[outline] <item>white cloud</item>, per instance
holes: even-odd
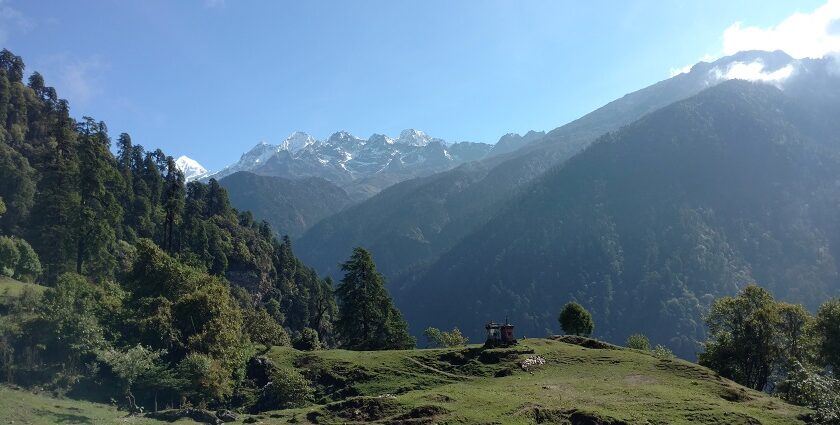
[[[25,33],[31,29],[33,25],[31,21],[18,10],[9,5],[5,0],[0,0],[0,43],[5,44],[13,32],[17,31]]]
[[[773,84],[779,86],[789,77],[794,73],[795,69],[794,65],[790,64],[771,72],[765,72],[764,67],[764,63],[760,61],[755,61],[750,63],[740,62],[735,62],[730,64],[723,70],[716,67],[712,72],[716,78],[729,80],[732,79],[739,79],[751,81],[758,81]]]
[[[720,49],[716,55],[707,54],[700,60],[710,62],[720,57],[734,54],[741,51],[752,50],[774,51],[781,50],[795,58],[819,58],[829,55],[836,55],[840,50],[840,0],[830,0],[810,13],[797,12],[787,17],[777,24],[765,28],[754,26],[746,26],[741,22],[735,22],[723,31],[721,38],[722,42]],[[744,68],[734,70],[739,75],[753,77],[757,80],[766,81],[780,81],[787,77],[782,72],[784,68],[775,72],[772,78],[763,71],[763,64],[744,64]],[[692,65],[670,68],[670,77],[689,71]],[[728,75],[731,71],[724,71],[722,75]]]
[[[722,52],[725,56],[746,50],[764,50],[768,51],[781,50],[796,58],[820,58],[832,52],[840,52],[840,0],[829,0],[811,13],[794,13],[776,25],[765,28],[753,26],[746,26],[741,22],[735,22],[723,32],[723,41]]]
[[[102,74],[107,65],[98,56],[82,57],[74,56],[68,53],[62,53],[49,58],[42,67],[45,78],[49,84],[54,85],[59,93],[70,101],[84,104],[102,92]]]

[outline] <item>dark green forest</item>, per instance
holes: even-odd
[[[685,358],[695,358],[707,333],[702,319],[715,298],[733,294],[751,282],[770,289],[781,300],[803,304],[813,311],[826,300],[840,294],[837,260],[840,243],[840,185],[840,138],[834,114],[840,109],[833,91],[805,90],[826,82],[814,77],[810,84],[781,91],[773,86],[737,81],[726,82],[650,114],[635,123],[603,137],[579,155],[547,172],[513,198],[496,217],[461,241],[425,271],[403,282],[397,300],[412,300],[401,305],[410,323],[438,326],[464,325],[491,315],[508,314],[526,336],[556,332],[556,307],[572,300],[584,305],[595,317],[597,337],[619,342],[640,330]],[[443,298],[432,295],[443,291],[452,295]],[[827,81],[838,88],[836,77]]]
[[[347,306],[366,306],[374,315],[371,323],[386,323],[368,334],[366,349],[413,348],[414,340],[407,334],[405,321],[393,307],[369,255],[360,267],[363,276],[344,279],[336,287],[356,295],[351,304],[336,298],[332,281],[321,278],[294,255],[289,237],[278,239],[268,223],[256,221],[250,212],[232,209],[227,191],[216,181],[187,183],[171,157],[159,150],[147,150],[123,132],[113,141],[105,124],[92,118],[73,119],[68,104],[36,71],[24,81],[24,60],[5,49],[0,54],[0,236],[0,275],[32,284],[0,306],[0,380],[107,401],[111,397],[133,410],[142,405],[181,405],[186,403],[256,407],[272,392],[254,385],[247,372],[248,360],[271,345],[292,345],[304,349],[356,344],[347,331],[339,335],[337,326],[352,329],[354,316]],[[379,291],[375,295],[352,290],[359,285]]]

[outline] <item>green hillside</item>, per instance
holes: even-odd
[[[238,423],[254,416],[260,423],[500,423],[522,424],[539,423],[578,424],[786,424],[803,423],[796,418],[807,411],[758,392],[752,391],[719,377],[708,369],[680,360],[660,359],[646,353],[583,340],[584,345],[605,347],[600,349],[543,339],[528,339],[513,348],[485,350],[477,345],[459,348],[400,351],[358,352],[339,350],[304,352],[285,347],[275,347],[265,355],[277,368],[292,368],[301,373],[315,390],[312,404],[303,408],[267,412],[256,415],[240,415]],[[124,414],[104,406],[80,402],[60,401],[2,388],[0,392],[0,411],[13,412],[14,423],[97,423],[122,422]],[[521,370],[520,363],[523,359],[537,355],[547,362],[528,371]],[[132,418],[131,423],[147,423]]]
[[[463,239],[412,282],[394,280],[395,298],[416,333],[428,326],[479,330],[469,326],[495,314],[509,315],[527,335],[543,335],[555,328],[558,308],[573,299],[594,313],[596,337],[619,342],[640,331],[657,343],[666,344],[683,358],[693,358],[706,334],[702,317],[713,299],[731,294],[755,281],[786,301],[803,304],[810,309],[838,294],[838,215],[838,134],[829,115],[837,112],[839,104],[743,81],[729,81],[660,110],[601,139],[579,155],[541,176],[485,225]]]
[[[251,211],[256,218],[267,220],[277,236],[287,235],[294,239],[320,220],[341,210],[353,202],[345,191],[334,184],[321,178],[312,177],[295,180],[271,176],[263,176],[245,172],[238,172],[220,179],[219,184],[228,191],[231,204],[241,210]]]

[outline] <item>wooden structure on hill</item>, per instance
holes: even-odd
[[[487,338],[485,342],[485,347],[491,348],[496,347],[505,347],[513,345],[517,343],[513,333],[514,326],[506,320],[504,324],[500,324],[492,321],[487,323],[485,327],[487,334]]]

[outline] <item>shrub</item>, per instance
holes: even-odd
[[[16,238],[14,241],[19,253],[19,258],[14,269],[14,276],[17,280],[32,282],[42,273],[41,264],[37,254],[31,246],[23,239]]]
[[[20,258],[20,253],[17,245],[14,239],[10,237],[0,236],[0,275],[11,277],[15,274],[15,269]]]
[[[232,393],[231,375],[218,361],[206,355],[191,353],[180,361],[175,369],[176,377],[182,386],[181,390],[183,395],[200,406],[205,406],[209,401],[222,399]]]
[[[672,351],[668,348],[662,345],[657,344],[652,351],[653,355],[657,358],[662,359],[672,359],[675,357]]]
[[[780,383],[778,393],[782,399],[795,404],[806,406],[815,410],[815,423],[827,425],[840,425],[840,381],[808,370],[799,362],[795,361],[786,380]]]
[[[318,350],[322,348],[317,331],[311,328],[305,327],[295,339],[293,343],[293,347],[299,350],[310,351]]]
[[[650,351],[650,341],[645,335],[641,334],[634,334],[627,339],[625,344],[627,348],[635,349],[645,351]]]
[[[261,410],[269,410],[302,407],[313,400],[314,396],[314,392],[308,380],[295,370],[290,368],[272,368],[269,373],[269,382],[263,389],[262,397],[259,403]]]
[[[431,346],[444,347],[453,347],[466,345],[468,341],[468,338],[464,336],[457,327],[448,332],[442,331],[433,327],[429,327],[423,332]]]
[[[252,341],[267,346],[290,346],[290,341],[289,336],[285,329],[263,308],[254,309],[248,308],[243,311],[243,319],[246,332]]]

